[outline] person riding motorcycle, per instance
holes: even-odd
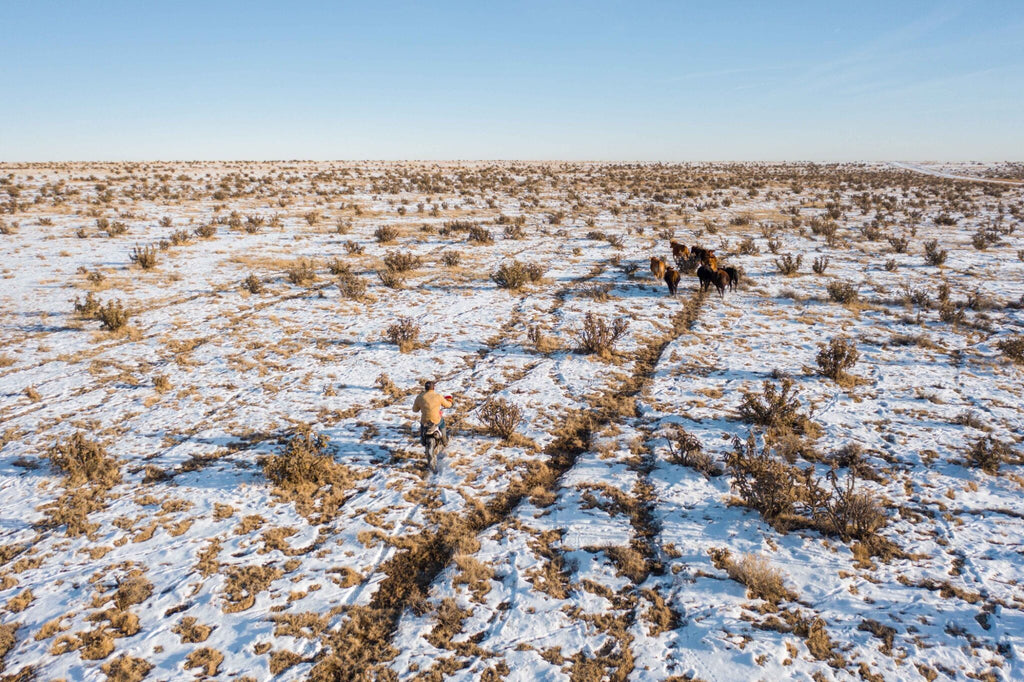
[[[443,407],[448,408],[453,406],[452,396],[442,396],[435,391],[435,381],[427,381],[424,385],[424,391],[416,397],[412,410],[421,414],[420,431],[420,440],[422,445],[426,445],[426,435],[429,428],[433,425],[437,425],[442,435],[442,443],[447,446],[448,438],[446,424],[441,409]]]

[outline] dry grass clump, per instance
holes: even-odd
[[[404,353],[412,350],[416,348],[421,329],[418,323],[412,317],[402,317],[385,330],[385,337],[392,343],[398,346],[400,351]]]
[[[172,628],[172,632],[180,636],[182,643],[200,643],[206,641],[215,627],[199,624],[195,617],[187,616]]]
[[[378,243],[384,244],[393,242],[399,237],[399,231],[396,227],[389,225],[384,225],[377,228],[374,233],[374,236]]]
[[[851,304],[859,300],[859,294],[857,286],[850,282],[838,280],[832,280],[826,285],[826,289],[831,300],[837,303],[844,304]]]
[[[198,238],[205,239],[213,238],[217,232],[217,226],[211,223],[200,226],[194,229],[194,233]]]
[[[1024,364],[1024,336],[1017,335],[1000,340],[996,345],[1003,354],[1003,355],[1013,362],[1019,364]]]
[[[108,488],[119,483],[122,480],[117,460],[107,454],[102,444],[88,439],[85,433],[78,431],[66,440],[59,440],[51,448],[48,454],[50,461],[66,478],[66,487],[76,487],[89,484],[93,484]]]
[[[1010,445],[991,436],[980,438],[971,444],[967,452],[967,463],[972,467],[977,468],[991,475],[997,474],[1000,466],[1011,459],[1013,453]]]
[[[247,610],[253,606],[259,593],[268,589],[270,585],[284,574],[282,570],[269,565],[250,565],[248,566],[233,566],[226,569],[226,579],[223,612],[228,613],[235,613]]]
[[[261,279],[254,274],[250,273],[242,283],[242,287],[252,294],[257,295],[264,291],[264,285]]]
[[[295,502],[297,510],[307,518],[314,517],[325,523],[336,514],[354,481],[354,476],[348,468],[336,462],[329,448],[329,438],[323,434],[315,435],[308,426],[300,426],[288,442],[283,452],[264,458],[263,473],[275,488],[275,494],[287,500]]]
[[[449,250],[444,253],[442,257],[442,264],[448,267],[456,267],[461,263],[462,255],[460,251],[456,250]]]
[[[202,670],[201,674],[211,677],[216,676],[220,666],[224,658],[223,654],[217,650],[209,647],[205,647],[192,651],[186,658],[184,664],[185,669],[191,669],[198,668]]]
[[[488,433],[498,436],[507,442],[513,439],[516,430],[523,417],[522,409],[517,405],[502,398],[492,398],[480,409],[480,417],[486,426]]]
[[[846,371],[852,368],[860,358],[854,342],[843,336],[839,336],[832,339],[826,344],[819,344],[819,351],[816,358],[821,374],[832,379],[838,383],[842,383],[847,377]]]
[[[771,604],[776,605],[783,601],[794,601],[798,596],[785,586],[784,577],[780,570],[772,566],[764,555],[745,553],[738,561],[734,559],[728,549],[711,548],[709,553],[715,566],[725,570],[729,577],[745,586],[749,597],[763,600]]]
[[[312,260],[304,258],[300,258],[286,269],[286,274],[289,281],[293,284],[301,286],[309,284],[315,281],[317,277],[315,265]]]
[[[711,455],[705,451],[699,438],[678,426],[668,435],[669,445],[669,462],[692,468],[700,472],[709,478],[722,475],[724,472]]]
[[[559,350],[561,347],[559,340],[545,333],[539,325],[531,325],[527,331],[527,337],[530,342],[538,353],[547,354]]]
[[[127,655],[121,655],[102,665],[101,669],[106,676],[108,682],[141,682],[149,673],[154,666],[143,659],[131,657]]]
[[[143,269],[150,269],[155,268],[158,262],[158,252],[156,247],[150,245],[141,247],[138,246],[134,247],[129,256],[131,261]]]
[[[123,611],[130,606],[144,602],[153,594],[153,586],[151,582],[142,575],[132,575],[119,582],[117,590],[114,596],[114,602],[119,610]]]
[[[799,268],[802,262],[802,254],[797,255],[794,259],[792,254],[782,254],[779,258],[775,259],[776,266],[780,273],[786,276],[790,276],[798,273]]]
[[[585,354],[597,354],[603,357],[610,357],[613,352],[615,345],[628,330],[629,323],[626,318],[617,318],[609,324],[605,319],[589,311],[585,316],[582,325],[576,329],[574,334],[578,352]]]

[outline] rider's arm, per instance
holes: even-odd
[[[424,406],[423,401],[422,394],[418,395],[417,396],[412,407],[412,411],[417,412],[421,412]]]
[[[443,407],[448,408],[452,407],[453,403],[452,399],[446,396],[442,396],[441,401]]]

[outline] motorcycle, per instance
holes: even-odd
[[[424,434],[423,439],[428,467],[432,473],[437,473],[438,469],[438,459],[445,447],[443,435],[438,424],[430,424]]]
[[[441,429],[439,424],[430,424],[423,436],[423,441],[428,467],[432,473],[437,473],[438,469],[438,459],[447,446],[447,439]],[[454,399],[448,394],[445,398],[450,401]],[[442,423],[443,421],[443,412],[442,414]]]

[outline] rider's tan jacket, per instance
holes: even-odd
[[[452,401],[448,400],[433,390],[419,394],[416,398],[412,410],[421,413],[421,423],[425,424],[429,423],[436,424],[441,421],[441,416],[440,411],[441,407],[452,407]]]

